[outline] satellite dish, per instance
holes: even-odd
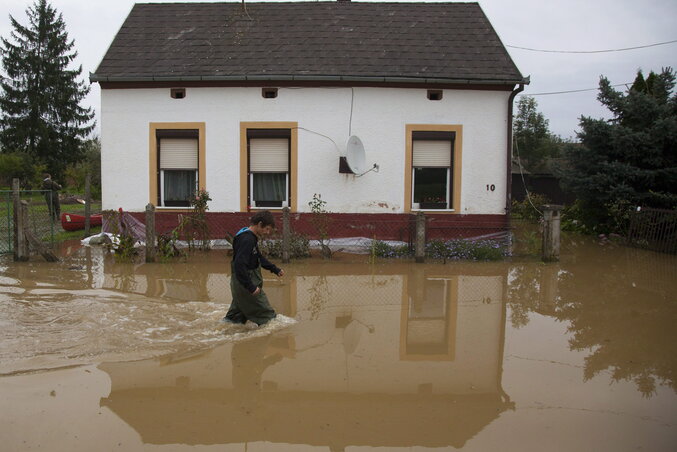
[[[366,163],[366,156],[364,146],[359,137],[353,135],[348,139],[346,147],[346,161],[351,171],[355,174],[360,175],[368,171]]]

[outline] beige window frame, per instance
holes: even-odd
[[[265,130],[276,129],[284,129],[289,130],[290,134],[289,143],[290,149],[288,175],[289,191],[289,195],[288,204],[291,211],[297,211],[297,195],[298,141],[298,122],[240,122],[240,211],[244,212],[252,210],[248,202],[251,181],[249,167],[249,159],[247,131],[251,129],[261,129]]]
[[[205,138],[206,130],[205,122],[158,122],[149,124],[149,203],[165,211],[180,211],[193,210],[190,208],[178,207],[166,208],[158,206],[158,184],[160,176],[160,171],[158,159],[158,145],[157,134],[158,130],[198,130],[198,178],[197,185],[199,190],[206,190],[206,142]]]
[[[425,211],[428,209],[413,209],[413,189],[412,185],[413,181],[413,138],[414,132],[453,132],[455,136],[453,143],[453,167],[450,173],[452,179],[449,183],[453,184],[451,204],[448,209],[431,209],[428,211],[445,214],[457,214],[461,213],[460,209],[461,199],[462,154],[463,134],[463,125],[417,124],[407,124],[405,127],[405,148],[404,187],[405,191],[404,196],[404,209],[405,213],[421,210]]]

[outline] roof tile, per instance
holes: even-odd
[[[96,79],[132,77],[193,76],[213,77],[222,75],[237,76],[278,75],[432,78],[517,82],[523,78],[477,3],[267,2],[247,4],[246,14],[239,3],[168,3],[136,4],[116,36],[94,75]]]

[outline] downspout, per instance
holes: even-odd
[[[511,200],[512,178],[511,170],[512,164],[512,150],[513,132],[512,128],[513,122],[513,105],[514,99],[518,93],[522,92],[524,89],[525,82],[528,83],[528,78],[517,86],[517,88],[511,92],[508,103],[507,140],[507,167],[506,171],[507,173],[506,205],[505,210],[508,221],[511,213]]]

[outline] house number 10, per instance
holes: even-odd
[[[488,183],[486,186],[487,191],[493,191],[491,192],[495,191],[495,187],[496,188],[494,184],[489,185]]]

